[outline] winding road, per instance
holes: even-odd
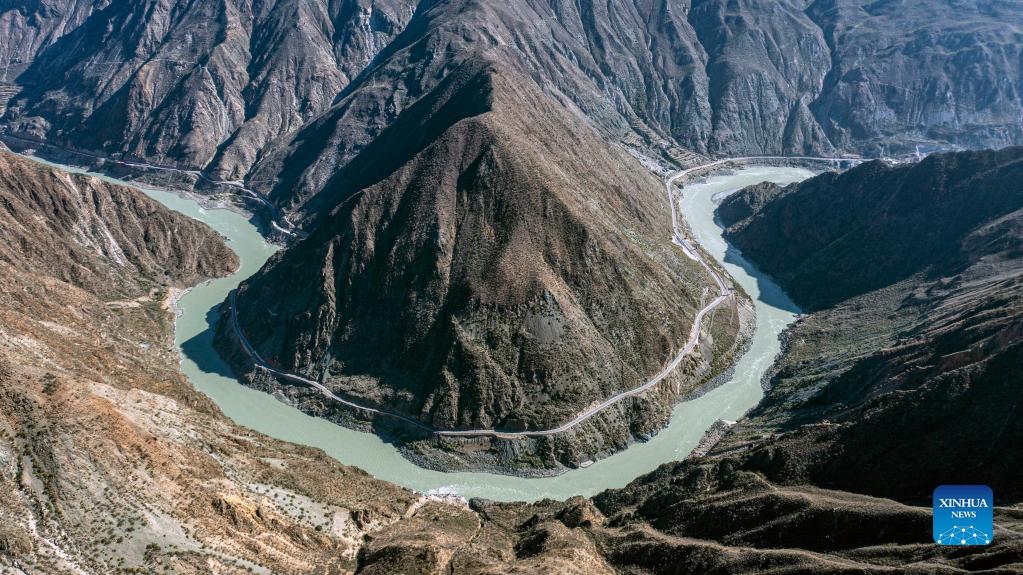
[[[686,345],[671,360],[664,369],[639,386],[619,393],[597,405],[587,409],[571,420],[555,428],[540,430],[516,431],[501,431],[492,429],[448,430],[437,429],[411,417],[389,410],[367,406],[339,397],[318,381],[274,368],[266,363],[244,335],[237,320],[236,305],[236,290],[231,292],[230,307],[232,326],[237,338],[255,366],[281,379],[314,387],[326,397],[353,409],[399,420],[434,435],[445,437],[488,437],[507,438],[540,437],[553,435],[568,431],[622,400],[642,394],[665,379],[698,345],[703,319],[709,313],[731,297],[733,293],[718,272],[709,264],[701,253],[687,240],[679,223],[678,206],[675,199],[674,186],[676,181],[700,170],[705,170],[731,163],[786,161],[857,162],[862,160],[850,158],[768,156],[752,156],[721,159],[677,172],[665,180],[665,186],[671,210],[672,226],[672,242],[679,246],[689,257],[700,263],[714,280],[719,290],[719,295],[696,314]]]
[[[240,191],[246,196],[258,202],[270,210],[272,215],[270,223],[273,228],[282,233],[292,236],[297,236],[291,223],[279,213],[277,207],[260,193],[245,187],[243,183],[239,181],[217,180],[210,177],[200,170],[187,169],[163,165],[159,165],[136,161],[122,160],[89,152],[73,149],[42,141],[25,138],[8,134],[3,134],[3,138],[21,142],[29,145],[44,146],[69,154],[139,169],[169,172],[187,175],[216,186],[225,186]],[[279,225],[278,221],[283,222],[284,226]]]
[[[236,305],[236,291],[231,291],[230,306],[232,326],[237,338],[255,366],[281,379],[310,386],[318,390],[327,398],[359,411],[394,418],[434,435],[446,437],[479,437],[486,436],[504,438],[543,437],[568,431],[622,400],[641,394],[655,386],[669,376],[698,345],[703,321],[707,315],[731,297],[733,293],[719,273],[686,238],[679,223],[678,208],[673,187],[676,181],[696,171],[709,169],[729,163],[742,163],[754,161],[778,161],[801,160],[833,162],[838,161],[857,161],[843,158],[760,156],[722,159],[677,172],[664,180],[671,210],[672,226],[672,242],[679,246],[689,257],[700,263],[713,279],[719,290],[719,295],[697,312],[687,342],[670,361],[665,368],[641,385],[619,393],[584,411],[571,420],[557,427],[543,430],[513,431],[501,431],[492,429],[448,430],[437,429],[411,417],[384,409],[367,406],[339,397],[318,381],[296,374],[277,369],[266,363],[244,335],[237,320]]]

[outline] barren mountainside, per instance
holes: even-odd
[[[237,267],[237,257],[216,234],[191,219],[168,210],[142,194],[88,175],[74,174],[49,168],[0,150],[0,261],[23,272],[47,274],[95,293],[107,295],[129,295],[149,287],[164,285],[183,287],[193,284],[200,278],[221,274]]]
[[[911,166],[889,166],[882,162],[872,162],[841,174],[829,173],[785,189],[766,183],[734,195],[718,211],[727,228],[726,236],[743,248],[743,252],[766,271],[776,277],[799,305],[815,310],[894,283],[920,272],[932,278],[953,275],[979,260],[1005,249],[1010,237],[984,227],[1006,219],[997,230],[1005,231],[1023,202],[1023,148],[933,155]]]
[[[334,97],[408,21],[412,7],[401,2],[311,2],[292,0],[277,2],[164,2],[153,0],[108,3],[84,0],[5,5],[2,20],[13,34],[36,39],[35,45],[7,55],[7,60],[26,71],[7,80],[27,87],[10,107],[19,131],[66,143],[77,149],[117,152],[162,163],[209,169],[228,180],[242,178],[263,148],[276,136],[291,131],[330,105]],[[24,105],[32,109],[24,114],[18,111]]]
[[[866,164],[840,175],[829,174],[774,192],[767,203],[730,227],[729,234],[748,257],[776,276],[795,298],[818,308],[786,333],[787,348],[776,367],[767,398],[752,414],[749,427],[775,429],[778,438],[744,456],[746,463],[780,482],[806,482],[904,500],[927,498],[937,477],[949,484],[969,482],[988,484],[1007,502],[1023,495],[1016,480],[1023,429],[1020,425],[1021,314],[1023,310],[1023,264],[1020,240],[1023,211],[1023,148],[935,155],[913,165]],[[748,204],[749,189],[725,201],[722,212],[733,204]],[[826,229],[812,223],[816,221],[832,221]],[[789,251],[791,259],[771,258]]]
[[[1020,427],[1021,291],[1020,217],[1023,201],[1019,173],[1023,149],[936,155],[914,165],[867,164],[837,176],[828,173],[784,189],[761,184],[727,198],[718,213],[733,226],[730,234],[745,256],[769,270],[805,301],[828,302],[790,327],[761,404],[735,424],[718,431],[708,451],[665,466],[623,488],[602,493],[592,499],[609,524],[630,535],[606,540],[603,547],[614,564],[627,572],[677,573],[691,571],[817,573],[941,573],[968,572],[1017,573],[1023,566],[1023,542],[1020,538]],[[953,550],[931,544],[931,493],[938,484],[989,484],[997,495],[992,546]],[[797,291],[803,281],[809,286],[812,263],[841,252],[850,275],[817,277],[815,291]],[[853,280],[866,274],[874,287],[848,295]],[[926,260],[913,251],[920,241],[934,245]],[[768,257],[802,249],[801,257]],[[934,230],[935,236],[911,237],[925,229]],[[823,232],[835,233],[842,251]],[[900,242],[879,249],[880,240]]]
[[[32,574],[173,572],[241,574],[264,570],[281,574],[386,573],[672,573],[696,571],[739,573],[904,573],[1018,572],[1023,554],[1019,510],[1006,497],[998,500],[994,544],[969,553],[929,544],[929,509],[895,501],[817,487],[764,466],[762,461],[803,461],[797,434],[768,425],[762,414],[742,421],[710,455],[664,466],[626,488],[586,499],[501,504],[475,499],[467,505],[424,498],[336,463],[319,451],[281,442],[231,424],[180,376],[170,338],[171,319],[161,299],[138,287],[125,287],[134,300],[114,300],[64,282],[70,260],[54,259],[30,272],[0,263],[0,460],[0,568]],[[20,190],[62,185],[67,175],[42,167],[22,174]],[[198,226],[206,250],[216,254],[216,235]],[[95,268],[119,266],[109,255],[96,250]],[[856,454],[838,450],[825,460],[840,464]],[[116,186],[109,193],[141,197],[132,189]],[[226,260],[207,273],[224,274],[231,266]],[[21,211],[19,217],[45,218],[45,213]],[[79,188],[85,190],[98,181],[82,177]],[[845,477],[864,478],[867,474],[846,471]],[[828,429],[821,421],[805,429]],[[791,392],[779,385],[778,398]],[[785,412],[787,402],[771,402]],[[176,218],[157,206],[158,215]]]
[[[574,106],[609,138],[684,160],[687,150],[713,154],[827,154],[838,150],[876,155],[911,150],[916,145],[998,146],[1020,142],[1020,3],[1016,0],[898,2],[851,0],[581,2],[493,2],[474,0],[403,2],[360,0],[182,2],[99,2],[95,0],[53,0],[42,2],[0,4],[0,26],[14,41],[0,59],[15,93],[4,120],[9,132],[74,148],[203,170],[221,180],[247,179],[249,187],[272,193],[280,207],[298,208],[308,190],[320,190],[326,179],[462,61],[488,49],[499,49],[555,97]]]
[[[548,429],[566,422],[590,404],[646,382],[684,345],[697,310],[710,300],[703,287],[713,285],[703,270],[669,243],[670,218],[664,186],[624,152],[607,149],[591,130],[578,126],[560,104],[545,97],[528,77],[499,63],[465,64],[414,106],[342,170],[334,183],[308,204],[337,206],[320,216],[312,234],[280,254],[238,289],[238,320],[245,335],[263,357],[283,369],[322,380],[341,395],[409,414],[438,429]],[[664,422],[671,397],[690,390],[703,380],[709,357],[696,357],[649,399],[627,401],[611,410],[604,448],[620,445],[631,434],[650,433]],[[734,310],[722,309],[715,334],[726,351],[738,335]],[[222,349],[237,354],[228,320],[220,326]]]

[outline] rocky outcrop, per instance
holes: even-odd
[[[84,24],[94,13],[109,4],[109,0],[2,0],[0,4],[0,37],[5,39],[0,56],[0,83],[12,83],[30,66],[37,56],[63,37]]]

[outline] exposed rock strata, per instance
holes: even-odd
[[[987,146],[1020,143],[1020,11],[1012,2],[973,3],[947,0],[907,3],[840,0],[763,2],[706,0],[679,2],[470,2],[326,1],[135,2],[123,4],[81,0],[0,4],[0,27],[17,41],[0,58],[9,82],[22,88],[5,119],[11,130],[75,147],[208,171],[221,179],[248,179],[251,187],[274,192],[280,207],[298,207],[306,190],[315,189],[457,65],[480,51],[499,48],[560,100],[570,102],[607,136],[685,160],[685,149],[706,154],[824,154],[839,150],[878,154],[912,151],[915,146]],[[399,73],[384,63],[397,57],[408,63]]]

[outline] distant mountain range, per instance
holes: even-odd
[[[676,147],[707,155],[861,153],[871,156],[913,150],[915,145],[984,147],[1020,143],[1022,16],[1018,2],[1005,0],[912,2],[849,0],[580,2],[517,0],[511,2],[359,0],[229,0],[224,2],[65,0],[0,2],[0,31],[9,41],[0,57],[1,79],[18,87],[3,121],[9,130],[77,148],[206,170],[219,179],[249,179],[251,186],[272,191],[282,207],[299,204],[413,104],[433,90],[451,70],[485,52],[526,72],[548,96],[569,106],[612,139],[663,152]]]

